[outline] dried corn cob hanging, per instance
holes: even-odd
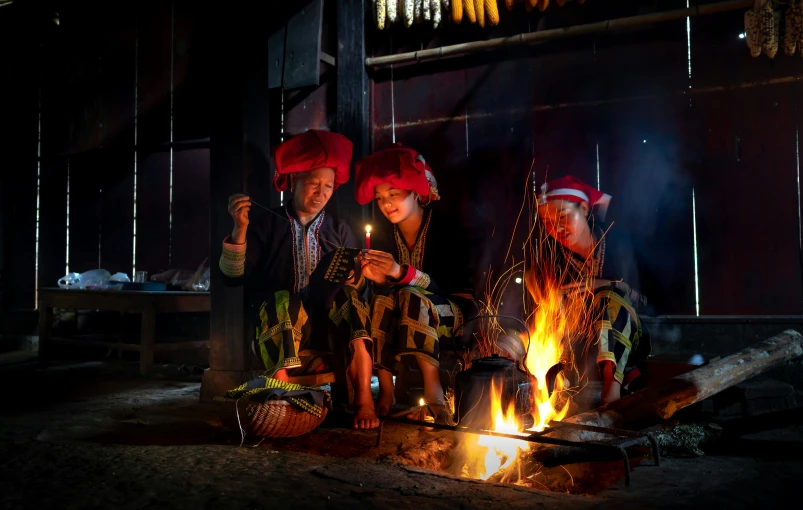
[[[512,11],[515,5],[515,0],[505,0],[507,10],[510,11]]]
[[[375,15],[376,25],[379,30],[383,30],[385,26],[385,21],[387,13],[386,6],[386,0],[375,0]]]
[[[803,39],[803,11],[803,0],[791,0],[788,8],[786,12],[785,24],[784,50],[786,55],[793,55],[797,48],[803,55]]]
[[[485,25],[485,17],[484,4],[484,0],[474,0],[474,7],[478,24],[482,27],[486,26]]]
[[[431,0],[431,15],[433,23],[433,27],[436,28],[438,27],[441,21],[441,11],[440,0]]]
[[[451,4],[452,8],[452,21],[457,24],[462,23],[463,11],[463,0],[452,0]],[[466,1],[472,1],[468,0]]]
[[[386,5],[387,23],[388,25],[397,22],[397,12],[398,0],[386,0]]]
[[[763,36],[761,31],[760,14],[753,9],[749,9],[745,13],[744,17],[746,42],[752,57],[760,57],[762,50]]]
[[[769,58],[773,58],[777,54],[779,43],[780,13],[775,13],[772,0],[767,0],[760,13],[760,22],[763,41],[762,47],[764,52]]]
[[[485,10],[489,26],[493,26],[498,25],[499,21],[499,15],[497,3],[497,0],[485,0]]]
[[[541,12],[545,11],[545,10],[549,5],[549,0],[540,0],[538,7]]]
[[[476,23],[477,19],[476,16],[474,0],[463,0],[464,11],[470,23]]]
[[[415,22],[419,24],[423,22],[423,0],[414,0]]]
[[[431,19],[431,1],[429,0],[423,0],[422,5],[422,16],[425,22],[426,21],[430,21]]]
[[[414,18],[414,0],[403,0],[403,7],[402,14],[404,21],[405,26],[409,28],[413,24]]]

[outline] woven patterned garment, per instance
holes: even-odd
[[[457,305],[447,299],[418,287],[407,286],[394,289],[386,295],[377,294],[372,304],[372,317],[371,321],[375,366],[380,369],[395,371],[396,362],[404,355],[411,355],[422,358],[430,364],[439,366],[440,339],[451,338],[454,330],[464,323],[463,313]]]
[[[286,382],[263,376],[246,383],[234,389],[227,391],[226,396],[234,399],[245,398],[252,401],[263,402],[273,399],[285,399],[307,412],[317,417],[321,417],[324,407],[330,400],[329,393],[318,388],[304,386]]]

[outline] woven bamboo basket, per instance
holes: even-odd
[[[303,410],[286,400],[269,400],[263,403],[251,401],[247,399],[241,399],[235,403],[242,429],[248,434],[266,438],[288,438],[300,436],[310,432],[319,426],[325,420],[328,410],[325,405],[319,418]]]

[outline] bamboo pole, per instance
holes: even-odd
[[[630,423],[637,422],[651,418],[668,419],[676,412],[788,361],[803,355],[803,335],[793,329],[787,331],[738,352],[654,386],[643,389],[603,407],[567,418],[564,422],[610,428],[620,428]],[[577,441],[597,440],[598,434],[593,432],[566,429],[549,435]]]
[[[755,0],[731,0],[713,4],[699,5],[687,8],[610,20],[587,24],[520,34],[508,37],[491,39],[484,41],[476,41],[400,54],[365,58],[365,67],[382,67],[394,64],[407,63],[475,53],[511,46],[526,45],[575,36],[597,34],[647,25],[659,22],[675,20],[698,16],[708,15],[752,7]]]

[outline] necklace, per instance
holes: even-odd
[[[597,276],[602,277],[605,258],[606,242],[605,237],[603,237],[598,255],[598,272]]]

